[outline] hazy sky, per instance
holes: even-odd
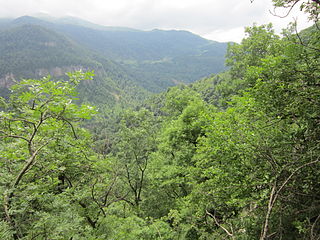
[[[308,26],[306,19],[302,13],[297,9],[288,17],[284,19],[273,16],[268,10],[273,10],[270,0],[255,0],[252,4],[250,0],[0,0],[0,18],[30,15],[41,12],[49,14],[56,17],[71,16],[82,18],[98,24],[110,26],[122,26],[145,30],[157,29],[176,29],[187,30],[200,35],[206,38],[219,41],[235,41],[239,42],[244,36],[244,27],[250,26],[254,23],[260,24],[273,22],[275,29],[279,31],[286,26],[289,21],[292,21],[294,16],[298,16],[300,29]]]

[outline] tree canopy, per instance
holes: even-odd
[[[69,75],[69,81],[54,80],[49,77],[38,80],[30,79],[24,80],[11,87],[9,99],[0,98],[0,191],[2,195],[0,215],[0,239],[7,239],[167,239],[188,239],[192,240],[229,239],[261,240],[280,239],[306,239],[315,240],[320,238],[320,77],[319,61],[320,53],[320,32],[316,25],[299,33],[293,28],[286,29],[281,36],[276,34],[271,25],[253,26],[246,29],[247,34],[240,44],[229,45],[227,57],[229,71],[200,80],[193,84],[176,86],[132,108],[120,111],[112,117],[99,116],[99,123],[88,120],[98,112],[94,107],[77,102],[75,87],[82,81],[92,79],[92,73],[77,72]],[[319,6],[318,1],[290,1],[274,1],[276,7],[289,7],[299,3],[313,17]]]

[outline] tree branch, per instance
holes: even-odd
[[[294,175],[303,168],[320,162],[318,157],[318,159],[317,160],[306,163],[300,166],[293,171],[286,179],[281,185],[277,191],[276,190],[276,181],[274,184],[271,191],[268,206],[268,210],[266,215],[265,220],[264,226],[262,230],[260,240],[264,240],[267,239],[267,234],[269,222],[269,219],[271,215],[272,210],[277,199],[280,193]]]
[[[295,32],[298,39],[300,43],[300,45],[301,45],[307,48],[311,49],[315,51],[320,51],[320,49],[316,48],[310,46],[305,44],[302,39],[301,36],[300,36],[298,31],[297,28],[296,23],[295,25]]]
[[[318,215],[318,216],[312,225],[310,234],[311,240],[313,239],[314,235],[314,231],[317,225],[317,223],[320,219],[320,215]]]
[[[13,138],[22,139],[28,142],[29,142],[29,139],[26,138],[22,136],[14,135],[3,135],[1,136],[0,137],[1,138]],[[5,132],[0,130],[0,133],[7,134]]]
[[[274,16],[282,18],[286,18],[291,12],[292,10],[295,6],[300,0],[296,0],[290,7],[287,13],[283,16],[279,16],[279,15],[275,13],[275,9],[278,7],[274,7],[274,8],[273,12],[269,10],[270,14],[272,14]]]
[[[276,182],[275,182],[272,188],[269,200],[267,213],[265,217],[265,220],[263,229],[261,233],[260,240],[262,240],[266,239],[269,225],[269,221],[273,206],[275,198],[275,196]]]
[[[137,193],[136,189],[132,184],[130,174],[127,164],[125,164],[126,171],[127,175],[128,182],[130,187],[133,191],[136,197]]]
[[[67,123],[69,123],[67,124],[71,127],[73,134],[74,138],[77,139],[78,139],[78,137],[72,123],[67,119],[65,118],[60,118]]]
[[[30,168],[33,164],[38,153],[46,144],[44,144],[33,152],[29,159],[23,168],[19,173],[12,185],[12,187],[9,192],[8,189],[4,194],[4,201],[3,203],[5,215],[7,221],[11,227],[15,230],[14,239],[19,239],[18,229],[15,223],[10,214],[10,210],[11,206],[10,207],[11,200],[14,195],[14,191],[19,184],[22,178],[25,174]]]
[[[227,235],[233,239],[235,239],[233,233],[230,232],[224,227],[220,224],[219,223],[214,215],[210,213],[210,212],[206,210],[206,214],[210,216],[214,220],[215,224],[223,230],[224,230],[224,231]]]
[[[106,214],[103,208],[103,206],[101,206],[101,205],[95,197],[94,190],[96,183],[97,185],[98,179],[96,179],[96,180],[93,184],[91,190],[91,196],[93,200],[97,205],[100,210],[100,212],[102,212],[104,216],[105,218],[106,216]],[[99,212],[98,215],[99,217]]]
[[[79,200],[79,205],[83,208],[84,208],[86,212],[85,215],[87,216],[85,216],[88,222],[93,229],[97,228],[96,227],[96,225],[97,221],[92,220],[90,216],[88,215],[87,210],[87,205],[80,201]]]

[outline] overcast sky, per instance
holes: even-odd
[[[200,35],[206,38],[219,41],[233,41],[240,42],[244,35],[244,27],[250,26],[254,23],[261,24],[272,22],[275,28],[278,32],[297,16],[300,28],[304,28],[308,26],[306,18],[298,9],[294,9],[291,15],[285,19],[276,17],[270,14],[269,10],[273,10],[270,0],[255,0],[252,4],[250,0],[0,0],[0,18],[12,17],[16,17],[38,13],[46,13],[56,17],[71,16],[82,18],[98,24],[110,26],[121,26],[134,28],[143,30],[160,29],[172,29],[187,30]],[[279,11],[278,14],[284,14]]]

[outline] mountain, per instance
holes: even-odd
[[[189,83],[209,75],[225,70],[224,60],[227,44],[208,40],[187,31],[167,31],[161,30],[143,31],[129,28],[101,26],[78,18],[68,17],[58,19],[40,13],[39,17],[24,16],[16,19],[4,19],[0,21],[0,85],[5,86],[13,79],[18,79],[22,77],[39,77],[49,73],[55,76],[62,76],[67,71],[78,69],[94,69],[99,79],[99,87],[93,87],[85,99],[91,99],[103,103],[104,96],[113,96],[113,101],[120,99],[140,98],[147,92],[160,92],[171,86]],[[96,90],[100,94],[95,94]]]
[[[108,58],[118,62],[134,76],[139,85],[151,91],[156,92],[161,91],[170,86],[176,85],[178,83],[189,83],[214,73],[225,71],[224,58],[228,44],[208,40],[186,31],[177,31],[173,30],[169,31],[160,30],[146,31],[142,31],[131,29],[126,30],[121,28],[116,28],[110,29],[106,28],[102,29],[85,27],[80,25],[67,24],[60,24],[56,27],[77,42],[84,45]]]
[[[0,32],[0,66],[1,64],[0,75],[2,76],[8,73],[15,73],[17,76],[22,77],[33,75],[34,70],[44,69],[48,69],[52,67],[61,67],[74,65],[85,66],[92,68],[100,64],[89,57],[90,55],[89,51],[85,51],[77,44],[64,36],[57,33],[36,25],[25,25],[9,29]]]
[[[94,81],[90,83],[83,83],[79,90],[81,94],[81,98],[99,105],[113,105],[120,101],[132,101],[132,98],[136,98],[145,95],[145,91],[137,86],[124,70],[117,64],[103,57],[80,45],[66,36],[60,33],[36,24],[25,24],[25,20],[35,23],[41,22],[31,18],[15,19],[11,24],[0,31],[0,90],[3,95],[9,86],[16,80],[23,78],[39,78],[49,74],[60,79],[66,77],[65,72],[73,71],[81,69],[85,70],[94,70],[96,74]]]
[[[49,16],[43,16],[39,18],[25,16],[14,20],[12,24],[35,24],[43,26],[57,32],[62,33],[74,41],[106,58],[119,63],[135,80],[138,85],[152,92],[158,92],[163,90],[178,83],[189,83],[214,73],[225,71],[224,58],[228,44],[208,40],[201,37],[190,32],[173,30],[169,31],[160,30],[144,31],[134,29],[118,27],[108,27],[99,25],[80,19],[72,17],[67,17],[59,19],[50,18]]]
[[[100,30],[121,31],[140,31],[138,30],[126,27],[120,27],[104,26],[93,23],[79,18],[69,16],[65,16],[67,17],[57,18],[53,20],[51,19],[54,23],[63,24],[73,25],[85,27]],[[45,19],[50,20],[48,17]]]

